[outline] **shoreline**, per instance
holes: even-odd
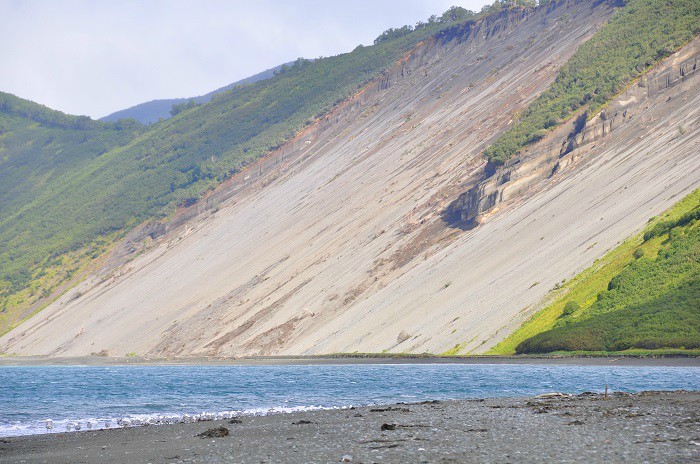
[[[369,354],[344,355],[299,356],[250,357],[234,358],[200,357],[183,357],[163,358],[82,356],[70,357],[21,356],[0,356],[0,367],[13,366],[104,366],[134,365],[139,366],[176,366],[180,365],[187,366],[261,366],[296,365],[341,365],[356,364],[360,365],[383,364],[503,364],[538,365],[631,366],[700,367],[700,357],[692,355],[657,355],[653,356],[631,355],[612,355],[608,356],[588,355],[556,356],[475,356],[449,357],[418,355],[389,356]]]
[[[339,462],[346,455],[354,462],[541,462],[564,461],[601,462],[690,462],[700,457],[700,391],[626,393],[565,395],[542,395],[535,397],[475,399],[416,403],[245,416],[224,420],[0,438],[0,460],[5,463],[64,462],[141,462],[216,463]]]

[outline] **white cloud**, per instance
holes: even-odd
[[[360,43],[368,44],[385,29],[424,20],[432,14],[439,14],[454,3],[478,11],[485,2],[481,0],[365,0],[348,2],[315,0],[284,1],[280,0],[237,1],[129,0],[94,1],[88,0],[0,0],[0,48],[3,62],[0,71],[0,89],[69,113],[98,117],[148,100],[199,95],[300,56],[311,58],[333,55],[351,50]]]

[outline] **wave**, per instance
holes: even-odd
[[[74,433],[119,428],[166,425],[171,424],[228,420],[240,417],[261,416],[272,414],[283,414],[308,411],[347,409],[352,408],[352,405],[344,406],[306,406],[259,408],[211,412],[204,411],[199,413],[147,414],[136,414],[119,417],[52,419],[54,418],[24,423],[19,422],[0,424],[0,437],[6,437],[60,433]]]

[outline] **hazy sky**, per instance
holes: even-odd
[[[96,118],[151,99],[196,96],[298,57],[314,58],[350,51],[361,43],[367,45],[385,29],[424,20],[432,14],[440,14],[452,5],[459,5],[477,11],[485,4],[485,0],[256,0],[240,1],[190,0],[0,0],[0,89],[72,114],[86,114]]]

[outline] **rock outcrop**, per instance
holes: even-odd
[[[487,165],[484,170],[484,179],[460,195],[447,209],[445,216],[455,224],[474,225],[480,216],[486,214],[500,203],[525,195],[531,195],[535,189],[556,174],[561,168],[574,162],[583,155],[583,148],[606,137],[613,131],[635,119],[636,115],[648,105],[649,99],[657,96],[689,79],[695,78],[700,57],[700,40],[696,39],[680,52],[666,59],[598,113],[590,118],[585,108],[564,125],[551,133],[548,137],[496,169]]]

